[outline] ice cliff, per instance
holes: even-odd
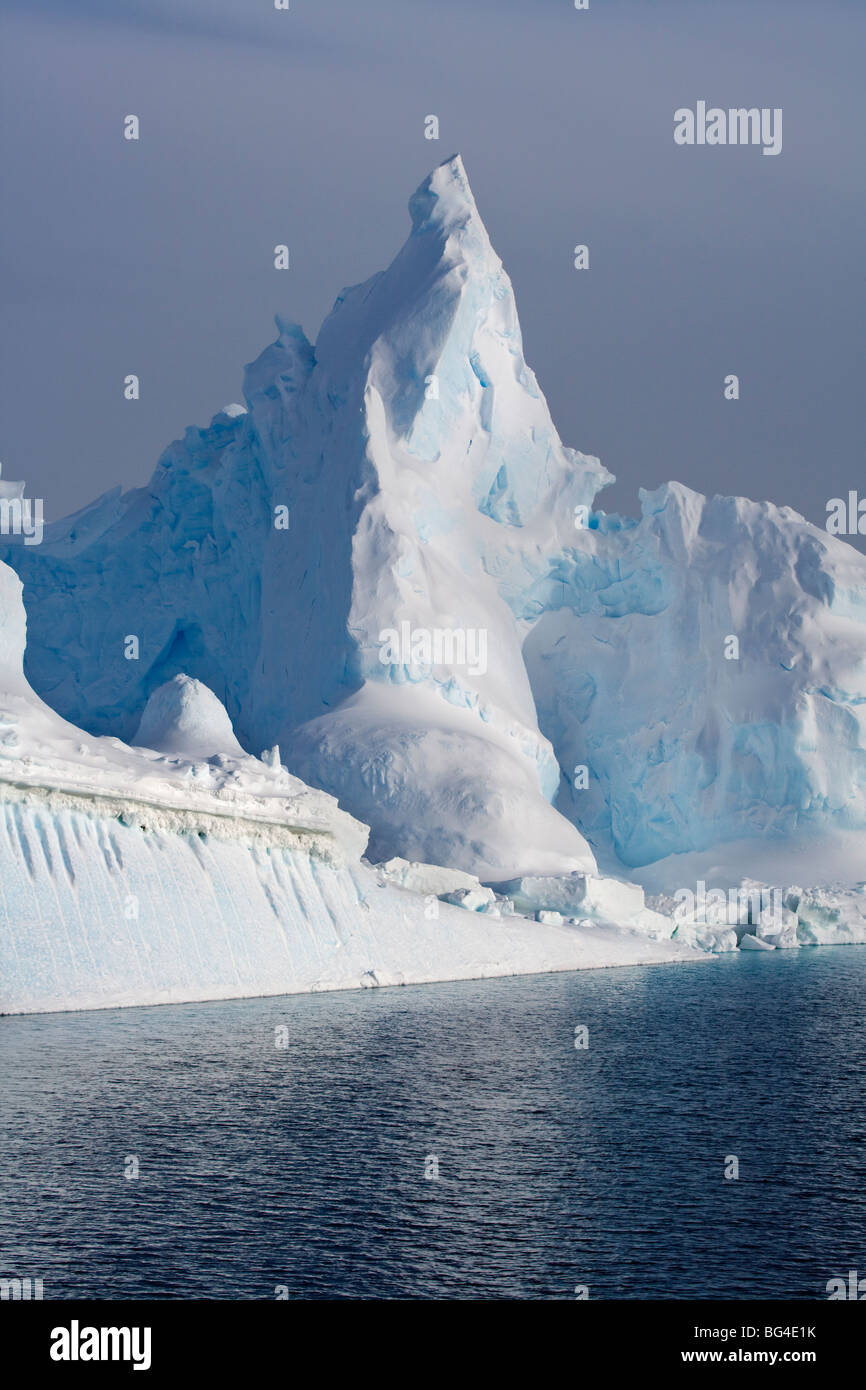
[[[530,603],[523,610],[531,627],[523,650],[543,730],[554,744],[565,777],[557,804],[597,844],[610,844],[629,867],[747,837],[762,841],[769,857],[792,839],[820,862],[825,836],[866,827],[866,557],[788,509],[738,498],[705,498],[678,483],[641,493],[642,518],[633,524],[599,514],[577,544],[560,556],[556,599],[548,582],[539,594],[536,620]],[[589,767],[586,788],[573,770]]]

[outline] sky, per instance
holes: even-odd
[[[112,487],[145,484],[169,442],[241,396],[242,368],[274,338],[274,313],[298,320],[312,339],[340,290],[385,267],[408,234],[407,198],[434,165],[461,151],[482,217],[514,285],[526,348],[564,443],[600,457],[618,480],[597,499],[606,510],[638,514],[638,491],[674,478],[702,492],[743,495],[789,505],[823,527],[830,497],[864,493],[864,245],[866,241],[866,7],[858,0],[592,0],[586,12],[563,0],[296,0],[287,12],[257,0],[0,0],[0,122],[2,317],[0,343],[0,459],[5,480],[22,479],[53,520]],[[754,147],[680,147],[673,141],[674,111],[703,100],[711,106],[783,108],[783,149],[775,158]],[[124,116],[139,115],[141,140],[123,140]],[[290,246],[291,269],[274,270],[273,247]],[[141,399],[124,400],[126,374],[140,376]],[[589,245],[590,269],[574,270],[575,245]],[[740,400],[724,399],[725,376],[740,378]],[[424,139],[428,114],[439,117],[440,139]]]

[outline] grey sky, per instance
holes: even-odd
[[[6,478],[22,478],[55,518],[115,484],[144,483],[168,442],[240,396],[241,368],[272,339],[275,310],[300,321],[312,339],[339,290],[385,266],[406,236],[408,196],[432,166],[457,149],[463,154],[482,215],[515,285],[526,347],[565,443],[599,455],[619,480],[599,501],[607,510],[637,511],[636,489],[674,477],[703,491],[744,494],[790,504],[821,525],[828,497],[866,488],[863,462],[864,174],[866,7],[851,0],[593,0],[584,14],[566,0],[297,0],[285,14],[266,0],[0,0],[3,316],[0,453]],[[785,145],[776,159],[755,148],[676,148],[673,111],[702,99],[720,106],[783,107]],[[271,250],[278,241],[291,245],[292,270],[275,272]],[[122,120],[131,111],[142,118],[141,141],[123,141]],[[741,377],[741,401],[723,400],[722,379],[731,371]],[[125,373],[141,376],[142,400],[122,400]],[[575,243],[590,245],[590,272],[571,267]],[[441,118],[439,143],[422,137],[427,113]]]

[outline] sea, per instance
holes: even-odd
[[[0,1018],[0,1277],[40,1280],[44,1299],[411,1300],[825,1299],[828,1281],[866,1268],[865,948],[837,947],[722,956],[705,962],[234,1001]]]

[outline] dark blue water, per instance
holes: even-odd
[[[866,950],[854,947],[729,957],[689,966],[626,969],[486,982],[0,1020],[3,1135],[0,1144],[0,1275],[43,1277],[45,1297],[269,1299],[283,1285],[291,1298],[573,1298],[576,1285],[588,1285],[590,1298],[824,1298],[827,1278],[866,1266],[863,998]],[[575,1025],[589,1028],[589,1050],[574,1049]],[[738,1180],[723,1177],[728,1155],[739,1159]],[[123,1176],[127,1156],[138,1157],[138,1179]],[[280,1027],[287,1029],[287,1048],[274,1045]]]

